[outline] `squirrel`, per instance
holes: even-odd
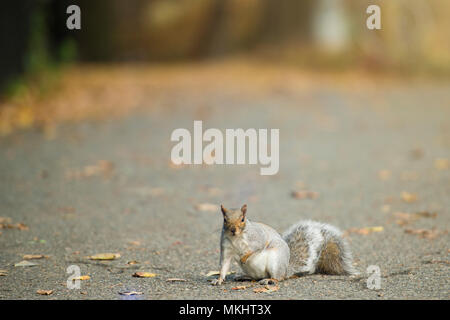
[[[354,275],[359,274],[352,264],[352,255],[348,243],[343,237],[341,231],[335,227],[328,224],[308,220],[298,222],[292,226],[281,235],[271,227],[261,223],[251,221],[246,217],[247,205],[244,204],[240,209],[227,209],[221,204],[221,211],[224,218],[220,244],[220,273],[219,278],[212,281],[212,285],[219,285],[223,283],[233,260],[237,262],[243,271],[242,275],[235,277],[235,280],[258,280],[262,285],[272,284],[295,275],[319,273],[342,275]]]

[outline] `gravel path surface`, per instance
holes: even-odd
[[[450,86],[421,84],[347,87],[324,84],[305,88],[275,89],[257,97],[226,90],[209,91],[195,99],[178,96],[165,105],[147,110],[139,110],[119,119],[92,121],[62,126],[52,140],[36,130],[20,132],[0,140],[0,218],[4,216],[0,239],[0,299],[399,299],[449,299],[449,243],[450,172],[447,167],[450,156]],[[218,268],[221,213],[213,207],[222,203],[229,208],[248,203],[248,218],[270,225],[281,232],[299,219],[313,219],[333,224],[346,231],[361,277],[313,275],[281,282],[277,292],[255,293],[256,283],[227,281],[222,287],[212,287],[205,274]],[[170,164],[171,132],[177,128],[193,129],[193,120],[203,120],[203,128],[280,128],[280,170],[276,176],[260,176],[259,165],[174,166]],[[66,284],[69,275],[66,270],[69,265],[78,265],[82,275],[89,275],[91,279],[81,281],[81,289],[67,289]],[[368,265],[378,265],[381,271],[381,290],[367,289]],[[42,254],[50,257],[31,261],[38,265],[26,267],[13,266],[27,254]],[[120,253],[120,258],[109,261],[93,261],[85,257],[104,252]],[[316,199],[295,199],[291,192],[300,190],[318,192]],[[153,278],[132,277],[138,271],[157,273]],[[133,296],[119,295],[127,290],[143,293]],[[51,295],[38,295],[36,290],[54,290]],[[238,285],[249,286],[242,290],[231,290]],[[184,282],[170,282],[170,278],[181,278]]]

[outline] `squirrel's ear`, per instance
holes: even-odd
[[[247,206],[245,203],[241,208],[241,212],[245,215],[247,210]]]
[[[222,205],[221,206],[221,211],[223,215],[227,215],[226,214],[228,210]]]

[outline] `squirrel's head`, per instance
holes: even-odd
[[[233,236],[241,234],[245,227],[246,223],[246,217],[247,205],[245,204],[239,209],[227,209],[221,204],[221,211],[223,215],[224,221],[224,231]]]

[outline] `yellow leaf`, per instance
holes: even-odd
[[[158,274],[147,272],[137,272],[133,274],[133,277],[150,278],[158,276],[156,275]]]
[[[411,203],[417,201],[417,196],[418,195],[403,191],[401,194],[401,196],[402,200],[408,203]]]
[[[99,253],[101,254],[96,254],[92,256],[89,257],[89,259],[94,260],[112,260],[116,259],[120,257],[120,254],[118,253]]]
[[[211,271],[207,273],[206,276],[206,277],[217,276],[215,275],[220,275],[220,271]],[[231,271],[226,274],[229,275],[235,273],[234,271]]]
[[[36,292],[41,295],[51,295],[53,292],[53,290],[37,290]]]
[[[29,255],[25,255],[24,254],[23,259],[27,260],[36,259],[48,258],[50,256],[44,255],[40,255],[42,254],[35,255],[31,254]]]
[[[78,277],[72,279],[74,280],[89,280],[91,277],[88,275],[85,275],[81,276]]]

